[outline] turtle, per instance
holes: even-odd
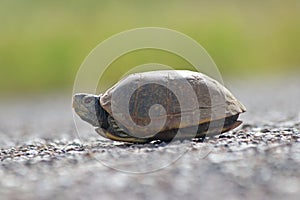
[[[83,120],[94,126],[97,133],[106,138],[117,141],[133,143],[146,143],[157,140],[166,142],[170,142],[174,139],[204,138],[232,130],[240,125],[242,121],[238,120],[240,114],[246,111],[245,106],[232,95],[232,93],[217,81],[202,73],[188,70],[158,70],[131,74],[122,79],[104,93],[99,95],[83,93],[76,93],[73,97],[73,108],[76,114]]]

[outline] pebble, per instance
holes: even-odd
[[[162,179],[162,183],[175,184],[179,183],[186,184],[187,180],[194,181],[201,171],[197,171],[199,167],[211,176],[216,173],[220,173],[217,177],[232,178],[232,182],[243,187],[248,187],[250,182],[256,182],[258,188],[266,184],[274,194],[300,194],[299,190],[295,187],[291,188],[287,187],[278,191],[279,183],[273,184],[274,173],[281,173],[282,167],[288,165],[300,167],[299,151],[300,147],[300,136],[298,131],[294,129],[264,127],[251,129],[250,124],[246,130],[233,131],[217,136],[213,139],[187,141],[176,141],[170,145],[158,141],[148,144],[128,144],[92,139],[83,143],[79,140],[67,141],[51,140],[22,144],[0,150],[1,165],[0,172],[1,177],[0,184],[7,190],[19,185],[25,179],[32,181],[23,189],[28,190],[43,179],[48,179],[47,188],[57,187],[53,178],[59,174],[70,178],[67,182],[60,178],[61,184],[68,188],[70,184],[77,184],[81,188],[85,188],[84,183],[93,188],[89,183],[80,181],[88,173],[91,179],[103,170],[110,174],[113,178],[108,181],[92,183],[100,185],[102,189],[108,188],[104,185],[115,185],[114,189],[124,193],[129,185],[136,188],[134,184],[135,179],[131,176],[119,176],[112,174],[119,173],[116,169],[131,172],[135,170],[150,170],[159,166],[153,164],[160,160],[161,164],[166,167],[163,156],[167,154],[175,156],[176,161],[178,151],[183,153],[178,160],[164,170],[178,169],[176,163],[185,162],[182,166],[178,172],[190,179],[169,183],[166,178]],[[289,166],[284,170],[290,173],[283,178],[292,177],[300,177],[300,172],[296,170],[292,171]],[[213,167],[217,167],[214,172],[208,172]],[[78,179],[72,174],[81,174]],[[115,166],[111,169],[104,166]],[[152,175],[160,180],[160,176]],[[122,183],[114,184],[122,179]],[[212,178],[205,178],[208,182]],[[167,162],[173,163],[172,159]],[[202,168],[197,163],[201,163]],[[90,170],[91,165],[94,169]]]

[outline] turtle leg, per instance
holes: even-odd
[[[109,127],[106,129],[101,128],[97,128],[96,131],[98,133],[102,136],[109,139],[116,141],[126,142],[133,143],[145,143],[149,142],[149,139],[145,138],[136,138],[128,135],[125,131],[120,128],[119,127],[112,117],[109,116],[108,119]]]
[[[121,137],[115,134],[110,132],[111,131],[105,130],[104,129],[104,133],[105,133],[107,138],[111,139],[111,140],[124,142],[135,143],[147,143],[148,141],[147,139],[139,138],[130,137],[130,136],[125,137]]]
[[[206,133],[206,135],[210,137],[210,138],[216,135],[218,135],[225,132],[229,131],[239,126],[242,122],[240,121],[235,121],[229,124],[225,124],[222,128],[215,128],[209,129]]]
[[[108,138],[106,134],[105,135],[105,130],[102,128],[96,128],[95,131],[100,135],[105,138]]]
[[[198,127],[198,131],[196,137],[196,138],[200,138],[204,137],[209,136],[210,138],[216,135],[226,132],[235,128],[239,126],[242,122],[237,120],[239,115],[233,115],[235,116],[228,117],[224,119],[213,121],[204,124],[200,124]]]
[[[225,132],[226,132],[235,128],[239,126],[242,122],[243,121],[237,121],[232,124],[224,127],[223,126],[222,133]]]

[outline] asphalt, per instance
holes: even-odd
[[[149,144],[128,144],[107,140],[97,135],[92,128],[75,117],[76,129],[71,108],[71,96],[67,94],[49,94],[19,98],[1,98],[0,107],[0,199],[168,199],[271,199],[299,199],[300,191],[300,91],[299,87],[300,81],[296,78],[286,78],[238,80],[225,84],[247,108],[247,112],[240,117],[244,122],[239,128],[203,142],[199,141],[178,141],[170,144],[154,142]]]

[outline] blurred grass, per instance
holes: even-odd
[[[58,1],[41,1],[29,0],[25,1],[1,0],[0,5],[0,91],[9,93],[29,91],[33,92],[54,90],[68,88],[72,86],[77,70],[84,59],[93,48],[100,42],[114,34],[133,28],[149,26],[156,26],[170,28],[185,33],[203,45],[212,57],[224,76],[251,76],[275,74],[279,74],[300,69],[300,1],[296,0],[281,1],[277,0],[255,1],[197,1],[106,1]],[[110,73],[116,77],[107,80],[114,82],[117,76],[121,75],[120,68],[126,66],[125,69],[147,62],[158,62],[178,67],[184,66],[186,63],[173,55],[146,51],[133,55],[129,55],[114,63]]]

